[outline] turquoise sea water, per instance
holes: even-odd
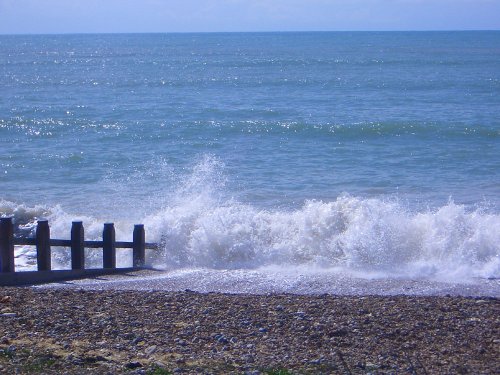
[[[167,267],[250,268],[280,264],[337,267],[373,272],[430,275],[500,277],[500,32],[336,32],[328,33],[257,33],[0,36],[0,215],[13,215],[28,233],[36,217],[50,217],[53,233],[65,237],[72,219],[81,218],[88,224],[87,237],[99,237],[103,221],[115,221],[120,238],[130,236],[132,222],[145,222],[149,240],[166,240],[165,259]]]

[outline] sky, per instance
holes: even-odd
[[[221,32],[244,31],[306,31],[383,30],[500,30],[500,0],[223,0],[0,0],[0,34],[92,33],[155,32]]]

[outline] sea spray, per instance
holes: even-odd
[[[33,207],[4,200],[0,200],[0,217],[13,217],[15,236],[20,237],[35,237],[37,220],[44,219],[49,221],[51,237],[59,239],[69,239],[72,221],[82,221],[84,224],[86,240],[101,240],[104,220],[93,216],[69,212],[65,211],[60,205],[53,206],[39,205]],[[36,250],[34,246],[17,246],[15,250],[15,261],[17,270],[36,270]],[[67,269],[70,264],[70,253],[68,249],[53,247],[52,256],[52,265],[54,269]],[[102,251],[93,249],[86,249],[86,268],[98,268],[102,266]],[[121,220],[116,229],[116,237],[120,240],[131,240],[133,224],[125,220]],[[131,255],[118,252],[117,265],[121,267],[129,266],[131,262]]]
[[[331,201],[309,199],[297,208],[265,208],[238,201],[227,190],[223,163],[215,157],[203,157],[189,172],[177,178],[177,184],[168,194],[154,198],[160,203],[153,212],[141,218],[115,220],[116,238],[120,240],[130,240],[135,221],[145,223],[147,241],[161,243],[160,252],[150,252],[149,263],[167,270],[201,268],[220,270],[255,269],[279,267],[283,273],[298,269],[314,272],[342,272],[368,278],[422,278],[457,281],[475,278],[500,278],[500,215],[485,209],[468,207],[450,201],[441,207],[421,209],[410,208],[396,198],[365,198],[344,194]],[[33,236],[37,219],[44,217],[50,221],[52,238],[69,238],[71,221],[80,220],[84,222],[86,239],[101,239],[104,218],[87,214],[73,213],[60,206],[28,206],[4,200],[0,202],[0,215],[14,217],[18,236]],[[20,269],[33,268],[36,255],[32,247],[17,248],[17,264]],[[69,267],[69,252],[57,248],[53,254],[55,267]],[[87,265],[99,267],[101,260],[100,250],[87,250]],[[128,266],[131,260],[129,252],[120,250],[118,254],[118,266]]]
[[[465,207],[452,203],[433,211],[412,213],[396,203],[373,199],[362,199],[345,195],[332,202],[307,201],[302,208],[294,211],[264,210],[230,201],[225,205],[211,206],[209,202],[192,200],[181,206],[170,207],[146,219],[147,227],[160,236],[164,249],[164,264],[167,269],[198,267],[218,269],[253,269],[274,265],[290,268],[308,266],[313,268],[350,270],[361,276],[365,271],[371,275],[376,273],[381,277],[432,278],[456,280],[466,277],[500,277],[499,251],[500,237],[498,230],[500,219],[498,215],[481,213],[479,210],[468,212]]]

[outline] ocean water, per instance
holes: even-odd
[[[149,256],[149,263],[173,272],[249,272],[273,269],[268,274],[284,280],[299,272],[350,276],[367,279],[436,280],[463,282],[500,277],[500,32],[335,32],[327,33],[260,33],[61,35],[0,36],[0,216],[14,216],[18,235],[32,235],[36,219],[49,218],[53,237],[68,238],[71,220],[83,219],[88,239],[100,239],[103,222],[115,222],[118,240],[130,240],[133,223],[145,223],[147,241],[162,241],[163,251]],[[16,248],[18,269],[33,268],[34,248]],[[53,251],[57,267],[67,267],[69,257],[62,251]],[[89,264],[99,266],[99,254],[89,251]],[[118,257],[123,266],[130,260],[129,253]]]

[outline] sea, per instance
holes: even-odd
[[[441,285],[427,292],[449,285],[489,285],[489,294],[500,294],[500,31],[470,31],[464,32],[341,32],[0,35],[0,217],[14,217],[16,236],[33,237],[37,219],[48,218],[53,238],[68,238],[72,220],[83,220],[86,240],[101,239],[104,222],[115,222],[117,241],[130,240],[135,223],[144,223],[147,241],[161,243],[161,250],[148,252],[148,264],[185,281],[182,287],[194,284],[205,290],[227,278],[226,290],[238,292],[238,284],[246,291],[306,291],[336,292],[336,285],[382,290],[404,285],[393,293],[403,293],[407,285]],[[35,248],[17,246],[16,269],[35,269]],[[55,268],[69,268],[69,251],[55,248],[52,255]],[[87,262],[91,268],[102,265],[101,252],[88,249]],[[130,264],[130,252],[119,249],[118,265]]]

